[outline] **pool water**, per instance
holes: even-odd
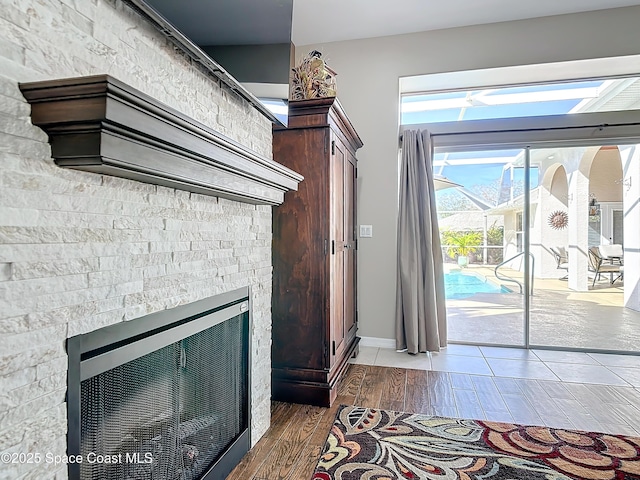
[[[444,274],[445,288],[445,297],[448,299],[460,299],[469,297],[477,293],[507,293],[512,291],[506,287],[495,284],[489,281],[483,276],[469,272],[465,273],[455,270]]]

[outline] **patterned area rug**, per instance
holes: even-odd
[[[564,479],[640,479],[640,438],[635,437],[464,419],[457,419],[348,406],[341,406],[326,442],[312,480],[336,480],[459,479],[463,480],[480,479],[502,480],[521,479],[557,480]]]

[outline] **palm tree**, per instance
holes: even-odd
[[[441,232],[441,237],[443,245],[447,247],[447,254],[453,259],[458,258],[458,264],[465,267],[468,263],[468,255],[477,252],[482,241],[482,233],[477,231],[459,231],[447,230]]]

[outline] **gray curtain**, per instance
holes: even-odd
[[[403,132],[397,246],[396,345],[398,350],[406,350],[412,354],[429,351],[438,351],[447,344],[446,316],[442,253],[438,227],[432,165],[433,147],[429,131],[406,130]]]

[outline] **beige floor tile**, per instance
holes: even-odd
[[[625,386],[629,386],[629,384],[619,376],[609,369],[605,367],[596,365],[586,365],[548,362],[546,364],[551,370],[556,375],[564,382],[575,382],[597,384]]]

